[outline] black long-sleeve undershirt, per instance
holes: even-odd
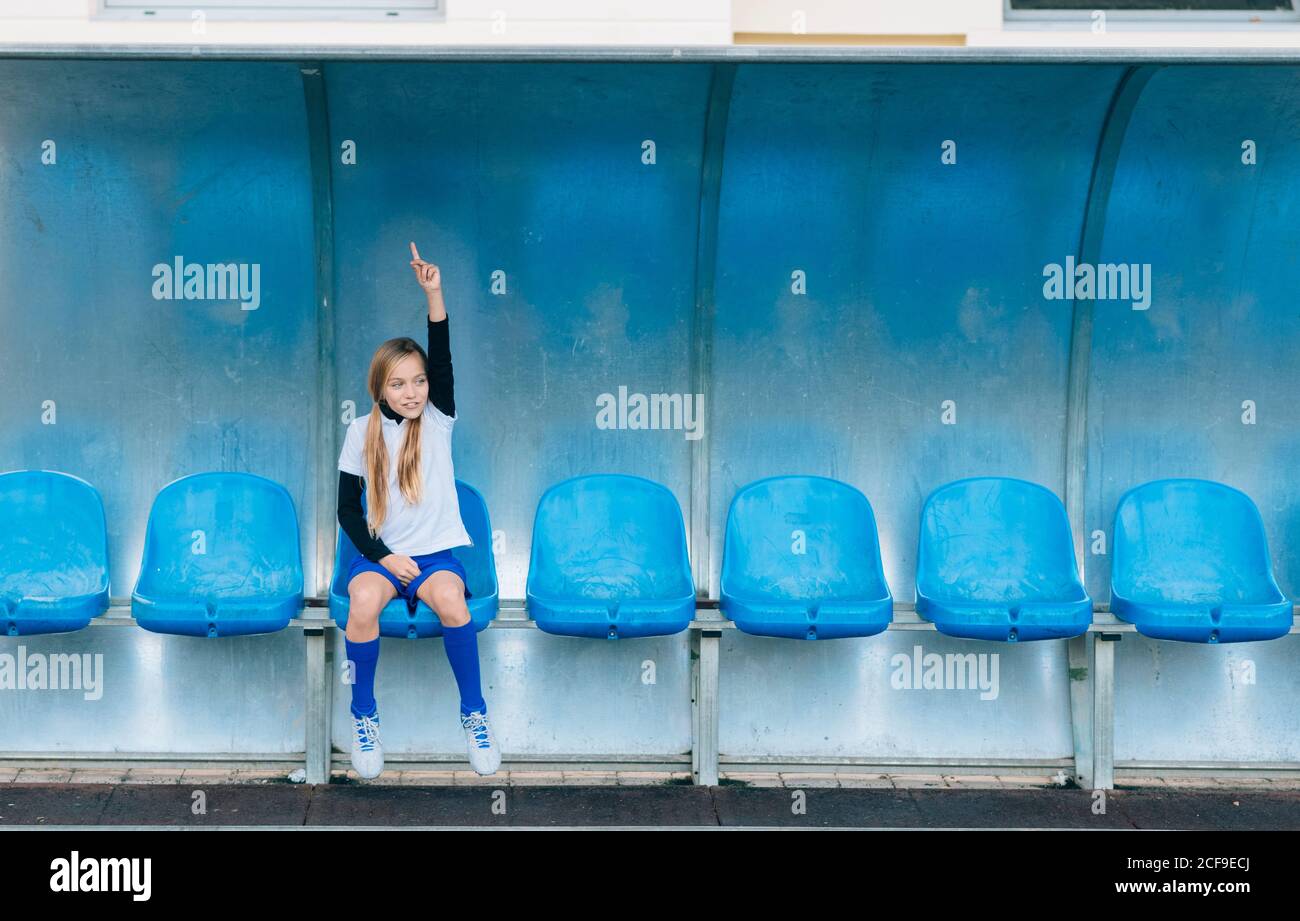
[[[445,318],[439,322],[428,321],[428,364],[429,400],[448,417],[455,416],[454,387],[454,380],[449,341],[449,320]]]
[[[379,537],[371,537],[361,503],[362,487],[361,478],[353,474],[340,470],[338,489],[338,520],[342,528],[362,556],[371,561],[377,563],[391,552]]]
[[[338,499],[338,520],[341,527],[362,555],[373,562],[377,562],[392,552],[378,537],[371,537],[361,502],[363,484],[360,476],[339,470]],[[428,320],[427,374],[429,385],[429,399],[444,415],[455,416],[454,381],[450,352],[448,319],[436,322]],[[406,418],[392,409],[382,398],[379,405],[381,413],[401,424]]]

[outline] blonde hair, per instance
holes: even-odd
[[[386,517],[388,502],[388,455],[382,432],[383,415],[379,405],[383,397],[385,385],[397,364],[413,353],[421,355],[427,375],[428,361],[424,349],[410,337],[400,337],[384,341],[375,352],[368,373],[368,388],[373,401],[363,451],[366,472],[367,522],[372,537],[377,537]],[[420,455],[422,415],[407,420],[404,438],[397,455],[399,490],[409,505],[419,504],[422,494],[422,485]]]

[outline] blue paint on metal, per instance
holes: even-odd
[[[303,576],[297,516],[291,497],[283,486],[253,474],[210,472],[183,477],[162,488],[149,514],[141,571],[132,596],[132,612],[139,626],[154,632],[190,636],[219,637],[266,633],[283,629],[300,612],[303,602]]]
[[[462,63],[404,64],[376,68],[362,62],[327,65],[335,233],[338,397],[369,411],[364,375],[375,347],[393,335],[423,336],[425,304],[410,275],[408,240],[415,240],[423,257],[440,264],[450,325],[458,415],[453,446],[456,473],[481,487],[493,510],[494,525],[508,535],[498,562],[503,598],[524,597],[532,513],[545,489],[567,477],[604,472],[642,476],[667,485],[685,509],[691,497],[691,442],[682,428],[598,427],[601,394],[689,393],[703,139],[711,66]],[[356,144],[356,165],[339,163],[348,142]]]
[[[539,500],[535,518],[527,588],[528,611],[540,629],[550,634],[611,639],[666,635],[684,631],[695,615],[695,596],[680,505],[665,486],[640,477],[615,474],[597,474],[571,478],[548,489]]]
[[[721,574],[721,610],[746,634],[811,640],[869,636],[883,632],[892,620],[892,598],[884,578],[875,518],[868,499],[858,489],[830,478],[810,476],[770,477],[744,487],[734,496],[727,518]]]
[[[80,630],[109,608],[109,590],[106,517],[102,500],[96,488],[78,477],[54,471],[30,470],[0,474],[0,632],[9,637]]]
[[[466,570],[467,586],[472,596],[466,603],[476,631],[486,629],[498,612],[498,588],[495,562],[492,550],[492,529],[486,503],[478,490],[458,479],[456,485],[461,517],[474,545],[453,548],[453,553]],[[423,600],[419,600],[413,612],[403,598],[393,598],[379,614],[379,631],[381,636],[414,639],[442,636],[442,622]],[[341,630],[347,628],[350,603],[347,581],[351,565],[358,555],[355,546],[342,528],[337,528],[337,549],[329,596],[330,614]],[[365,492],[362,493],[362,508],[366,507]]]
[[[1001,476],[963,479],[936,489],[926,500],[921,515],[917,581],[917,613],[950,636],[989,640],[1026,641],[1072,637],[1085,633],[1092,621],[1092,602],[1084,590],[1078,573],[1070,527],[1063,504],[1053,492],[1037,484]]]
[[[1119,617],[1134,624],[1141,633],[1154,638],[1205,643],[1245,642],[1272,639],[1287,634],[1293,623],[1293,606],[1282,594],[1274,578],[1263,522],[1254,501],[1240,491],[1215,482],[1185,478],[1155,481],[1130,490],[1119,500],[1115,520],[1111,610]]]

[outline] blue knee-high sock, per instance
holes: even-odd
[[[378,636],[373,641],[357,643],[345,639],[345,643],[347,658],[354,663],[355,669],[351,708],[354,716],[374,715],[376,704],[373,694],[374,677],[376,669],[380,643]]]
[[[470,621],[458,627],[446,626],[442,628],[446,653],[458,685],[461,699],[461,714],[467,714],[475,709],[486,713],[486,704],[481,693],[477,635],[474,623]]]

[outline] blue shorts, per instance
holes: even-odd
[[[398,578],[383,566],[359,554],[353,562],[348,577],[348,583],[361,572],[376,572],[386,577],[397,590],[397,596],[406,600],[409,609],[413,614],[419,602],[417,592],[421,585],[432,573],[442,570],[451,571],[458,575],[465,584],[465,595],[467,599],[473,597],[468,587],[468,581],[464,567],[448,548],[434,553],[410,557],[420,569],[419,575],[403,586]]]

